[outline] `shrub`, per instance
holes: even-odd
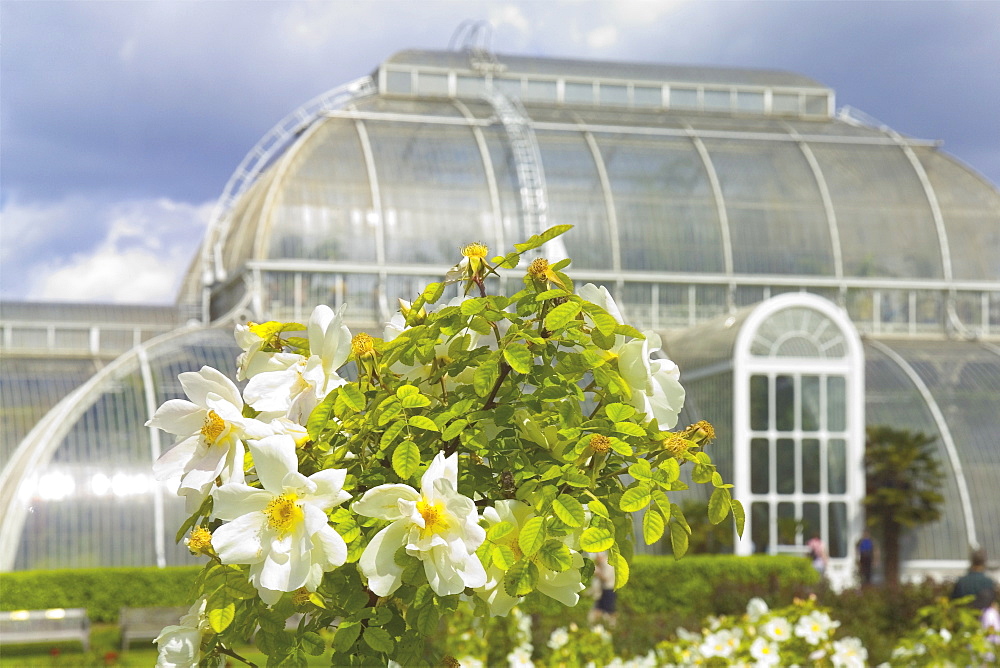
[[[60,570],[11,572],[0,574],[0,610],[63,608],[86,608],[90,619],[95,622],[117,623],[120,607],[144,607],[167,606],[187,607],[194,581],[201,567],[71,569]]]

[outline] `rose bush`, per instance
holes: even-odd
[[[619,588],[628,582],[634,540],[632,514],[642,512],[641,539],[650,544],[668,534],[677,557],[686,552],[690,527],[674,497],[689,487],[680,478],[680,466],[689,465],[694,483],[713,485],[707,513],[716,524],[732,515],[741,534],[745,515],[703,448],[715,437],[711,425],[703,422],[673,432],[684,397],[677,367],[661,354],[659,336],[630,327],[608,291],[588,284],[577,291],[564,271],[570,260],[551,264],[539,256],[529,262],[521,290],[510,296],[490,294],[486,282],[571,227],[558,225],[490,261],[485,245],[470,244],[443,282],[430,284],[412,303],[404,301],[382,339],[348,331],[341,312],[319,305],[307,324],[272,322],[237,326],[237,377],[247,382],[242,392],[219,371],[207,368],[180,377],[190,401],[169,400],[148,423],[177,435],[177,443],[156,466],[161,477],[175,480],[192,513],[177,536],[208,559],[193,596],[203,601],[199,657],[203,663],[239,657],[233,647],[252,639],[273,664],[299,665],[332,646],[335,665],[416,664],[441,661],[423,642],[461,604],[477,618],[503,614],[537,591],[568,605],[575,604],[594,567],[582,554],[607,551]],[[436,306],[449,284],[461,284],[464,294],[441,307]]]

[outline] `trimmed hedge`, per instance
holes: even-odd
[[[676,561],[671,557],[638,555],[633,560],[630,581],[619,593],[619,607],[622,617],[651,616],[679,623],[689,623],[709,615],[741,612],[751,597],[760,596],[772,603],[781,598],[787,599],[815,584],[819,578],[806,559],[784,556],[735,557],[730,555],[710,556],[692,555]],[[120,607],[169,606],[187,606],[195,578],[202,567],[83,569],[0,573],[0,610],[84,607],[95,622],[117,622]],[[543,598],[528,608],[542,617],[565,623],[567,611],[550,599]],[[582,617],[593,602],[584,596],[576,612]]]
[[[86,608],[91,621],[113,623],[118,621],[120,607],[191,606],[190,597],[200,566],[162,568],[137,568],[75,569],[0,573],[0,610],[63,608]]]

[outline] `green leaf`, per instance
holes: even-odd
[[[619,549],[616,545],[609,550],[608,561],[615,571],[615,589],[616,591],[626,585],[630,578],[630,567],[628,562],[621,554]]]
[[[346,405],[356,412],[360,412],[365,408],[366,402],[364,395],[356,385],[349,383],[339,388],[339,395]]]
[[[527,241],[514,245],[514,248],[520,253],[537,248],[541,246],[548,241],[555,238],[572,229],[573,225],[557,225],[550,228],[538,235],[533,235]]]
[[[664,516],[664,520],[669,520],[671,513],[671,504],[666,493],[659,489],[654,488],[651,492],[651,500]]]
[[[207,610],[207,616],[211,629],[216,633],[222,633],[232,623],[235,618],[235,604],[229,603],[224,606]]]
[[[720,524],[728,515],[731,508],[731,498],[728,489],[722,488],[715,488],[709,500],[708,507],[708,517],[712,524]]]
[[[443,294],[446,287],[444,283],[438,282],[434,282],[427,285],[420,297],[427,303],[434,303],[438,301]]]
[[[742,504],[739,500],[733,499],[731,502],[731,508],[736,526],[737,532],[739,537],[742,538],[745,525],[745,512]]]
[[[571,527],[576,528],[583,526],[585,519],[585,511],[581,503],[575,498],[567,494],[560,494],[553,502],[552,508],[554,513],[562,522]]]
[[[346,621],[342,621],[339,625],[334,635],[332,643],[334,650],[340,652],[347,652],[353,645],[360,635],[362,628],[360,622]]]
[[[601,552],[609,549],[614,543],[614,536],[612,532],[606,528],[592,526],[583,531],[580,538],[580,546],[583,551],[594,553]]]
[[[539,561],[543,567],[556,572],[563,572],[572,567],[572,554],[567,545],[557,540],[548,540],[539,551]]]
[[[462,315],[469,316],[481,313],[487,306],[485,300],[478,298],[472,298],[464,301],[460,304],[460,310]]]
[[[659,464],[659,470],[663,472],[666,477],[666,482],[671,483],[679,478],[680,470],[680,466],[678,461],[675,458],[671,457]]]
[[[623,456],[630,457],[634,454],[633,448],[627,442],[616,437],[610,437],[610,446],[613,451]]]
[[[414,618],[414,628],[425,636],[430,636],[437,630],[440,619],[440,611],[437,605],[425,604],[416,610]]]
[[[529,519],[522,525],[518,538],[518,544],[523,554],[527,556],[532,556],[539,550],[545,539],[544,526],[544,521],[542,517],[535,516]]]
[[[406,422],[411,426],[416,427],[430,431],[438,432],[439,430],[438,426],[429,418],[423,415],[413,415]]]
[[[702,484],[710,482],[712,478],[712,474],[714,471],[712,466],[703,464],[696,464],[692,471],[692,481],[696,483]]]
[[[468,424],[468,421],[464,419],[459,419],[450,423],[444,430],[442,434],[442,439],[446,441],[450,441],[461,434]]]
[[[615,423],[615,430],[621,433],[641,438],[646,436],[645,430],[640,426],[634,423],[624,421]]]
[[[501,521],[487,528],[486,536],[487,540],[494,542],[502,539],[511,533],[516,528],[512,523],[505,521]]]
[[[473,384],[476,394],[481,397],[486,397],[491,391],[496,381],[498,374],[498,370],[491,357],[489,359],[483,361],[473,374]]]
[[[630,466],[628,470],[630,475],[637,480],[647,482],[652,479],[652,471],[648,460],[644,459],[637,459],[635,463]]]
[[[380,627],[369,627],[364,630],[363,639],[368,646],[377,651],[388,654],[392,652],[395,644],[389,633],[384,629]]]
[[[673,553],[676,559],[681,558],[687,552],[689,544],[689,534],[679,522],[670,521],[670,536]]]
[[[581,305],[579,301],[568,301],[553,308],[545,317],[545,328],[551,331],[557,331],[561,330],[581,312]]]
[[[724,480],[721,475],[716,471],[712,473],[712,482],[713,486],[717,488],[725,486]]]
[[[306,425],[310,438],[314,441],[319,440],[328,423],[333,416],[333,411],[336,398],[336,393],[331,392],[320,404],[316,406],[310,414]]]
[[[642,528],[644,541],[648,545],[653,544],[661,538],[665,529],[665,523],[663,515],[654,507],[648,507],[643,516]]]
[[[390,424],[386,430],[382,435],[380,439],[380,448],[384,449],[393,443],[406,426],[406,423],[400,420]]]
[[[604,410],[609,419],[617,423],[626,420],[631,417],[636,413],[636,410],[631,406],[619,403],[611,403],[606,406]]]
[[[589,500],[588,505],[588,509],[595,515],[609,519],[611,518],[608,510],[604,503],[597,498]]]
[[[411,440],[404,440],[395,449],[392,456],[392,465],[393,469],[400,478],[404,480],[409,479],[419,468],[421,461],[421,454],[418,446]]]
[[[614,333],[636,339],[644,340],[645,336],[638,330],[631,326],[623,324],[617,324],[614,330]]]
[[[565,472],[562,477],[562,482],[571,486],[585,488],[590,486],[591,482],[588,476],[577,471],[570,470]]]
[[[516,561],[516,557],[513,550],[509,545],[499,543],[493,553],[493,563],[500,569],[505,571],[511,568]]]
[[[524,596],[531,593],[537,584],[538,580],[538,571],[537,567],[533,562],[522,559],[516,563],[507,571],[503,582],[504,588],[508,595],[516,597]]]
[[[638,483],[633,486],[629,487],[622,495],[619,505],[622,511],[627,512],[635,512],[643,509],[651,502],[651,491],[649,486],[644,483]]]
[[[419,389],[412,385],[406,385],[399,387],[396,391],[396,395],[404,409],[413,409],[428,406],[431,402],[429,398],[421,394]]]
[[[533,356],[526,346],[520,343],[512,343],[503,350],[503,354],[504,358],[513,370],[519,373],[528,374],[532,370],[533,362]]]
[[[613,335],[616,328],[619,324],[612,315],[599,306],[588,302],[583,305],[584,309],[593,321],[596,328],[605,336]]]
[[[317,656],[322,655],[326,648],[325,640],[316,632],[306,631],[300,637],[300,644],[307,653],[313,656]]]
[[[567,291],[561,288],[547,290],[540,293],[535,296],[535,301],[540,302],[560,297],[563,297],[567,295]]]

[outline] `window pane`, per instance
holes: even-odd
[[[706,110],[724,110],[728,111],[731,107],[731,97],[729,91],[706,90],[704,93],[704,104]]]
[[[828,491],[832,494],[841,494],[846,493],[846,443],[844,439],[831,439],[828,443],[828,459],[827,463],[828,471]]]
[[[485,89],[485,80],[481,77],[458,76],[456,80],[456,91],[459,96],[479,96]]]
[[[777,440],[776,447],[776,491],[780,494],[791,494],[795,492],[795,442],[791,439],[784,438]]]
[[[775,93],[772,97],[772,111],[775,113],[799,113],[799,99],[797,94],[789,94]]]
[[[600,102],[604,104],[611,104],[624,105],[628,103],[628,98],[627,87],[622,85],[602,84],[599,87]]]
[[[751,505],[751,521],[752,525],[751,538],[753,544],[752,549],[755,554],[764,554],[769,552],[770,540],[770,508],[768,503],[762,502],[756,502]]]
[[[594,100],[593,89],[593,85],[589,83],[581,83],[565,82],[564,98],[567,103],[585,103],[592,104]]]
[[[787,376],[784,375],[775,377],[775,406],[776,428],[780,431],[792,431],[795,427],[795,423],[794,380],[792,376]]]
[[[808,494],[818,494],[820,491],[820,441],[817,439],[803,439],[801,447],[802,465],[802,492]]]
[[[557,87],[555,81],[540,81],[528,79],[524,99],[529,100],[547,101],[556,102]]]
[[[442,75],[422,72],[418,74],[418,90],[421,95],[448,95],[448,75]]]
[[[633,90],[633,97],[635,106],[652,107],[658,107],[662,105],[662,93],[661,88],[635,86]]]
[[[802,538],[803,542],[807,541],[815,535],[821,536],[820,504],[815,502],[807,502],[802,504]]]
[[[387,73],[386,85],[389,93],[402,93],[407,94],[411,92],[411,76],[410,72],[389,71]]]
[[[801,379],[801,403],[802,417],[801,428],[805,431],[816,431],[820,429],[820,378],[817,376],[803,376]]]
[[[834,558],[844,558],[847,554],[847,505],[843,502],[835,502],[830,504],[829,509],[829,539],[828,543],[829,555]]]
[[[770,470],[769,461],[769,443],[767,439],[760,438],[756,438],[751,440],[751,492],[754,494],[768,494],[770,490],[769,472]]]
[[[521,82],[520,78],[512,79],[501,78],[497,79],[494,79],[494,83],[498,89],[509,96],[520,98],[522,93]]]
[[[683,108],[694,109],[698,108],[698,93],[697,89],[671,88],[670,93],[670,106],[673,108]]]
[[[827,96],[823,95],[821,96],[807,95],[805,99],[806,109],[806,113],[812,115],[826,115],[828,112],[828,101]]]
[[[845,378],[840,376],[831,376],[827,378],[827,414],[828,424],[827,429],[831,431],[843,431],[846,427],[846,385]]]
[[[758,112],[763,113],[764,109],[764,97],[763,93],[749,92],[741,92],[737,92],[737,107],[739,111],[752,112]]]
[[[781,545],[795,545],[799,524],[795,516],[794,504],[788,502],[778,503],[777,521],[778,537],[778,543]]]
[[[763,375],[753,375],[750,380],[750,413],[751,429],[756,430],[767,430],[769,425],[768,414],[768,377]]]

